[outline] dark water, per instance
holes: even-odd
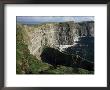
[[[60,51],[56,49],[48,47],[44,49],[41,55],[41,59],[45,62],[50,64],[56,67],[58,65],[62,65],[71,67],[75,67],[87,69],[87,70],[92,71],[94,70],[94,37],[81,37],[78,42],[75,43],[78,43],[74,46],[72,46],[64,49],[66,50],[63,52]]]
[[[94,62],[94,37],[93,37],[85,36],[87,37],[82,37],[78,39],[80,40],[75,43],[78,43],[74,46],[69,47],[65,49],[65,52],[69,54],[73,54],[78,55],[83,58],[89,61]]]

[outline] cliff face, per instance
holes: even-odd
[[[42,52],[43,47],[48,46],[48,47],[57,48],[60,46],[58,45],[72,45],[77,41],[79,37],[84,37],[89,36],[94,37],[94,23],[93,21],[90,21],[86,22],[79,22],[81,23],[69,22],[53,23],[46,23],[38,25],[33,26],[25,25],[21,25],[25,43],[28,45],[28,49],[29,49],[31,54],[35,55],[39,60],[40,58],[40,56]]]

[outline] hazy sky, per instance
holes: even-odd
[[[94,16],[17,16],[17,22],[24,23],[36,23],[49,22],[59,22],[72,21],[80,22],[81,21],[92,21],[90,20],[94,21]]]

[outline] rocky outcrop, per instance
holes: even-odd
[[[64,22],[56,23],[46,23],[35,25],[30,25],[32,26],[26,25],[21,25],[22,27],[22,31],[24,36],[24,40],[27,45],[28,45],[28,49],[29,49],[31,54],[35,55],[38,59],[41,59],[40,55],[41,55],[43,48],[46,46],[53,48],[54,48],[58,49],[57,48],[62,45],[73,45],[77,40],[78,42],[78,38],[81,37],[90,36],[94,37],[94,22],[92,21],[88,21],[84,22],[76,23],[72,21],[68,22]]]

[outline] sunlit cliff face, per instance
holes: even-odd
[[[91,21],[86,22],[88,21],[84,22],[77,23],[73,22],[69,22],[55,23],[46,23],[38,25],[32,26],[25,25],[21,25],[23,34],[24,36],[25,43],[28,45],[28,49],[29,49],[31,54],[35,55],[39,60],[40,58],[40,54],[41,54],[44,47],[46,46],[54,48],[61,50],[63,48],[67,48],[69,46],[74,46],[79,39],[78,38],[89,36],[90,37],[94,37],[94,23],[95,22]]]

